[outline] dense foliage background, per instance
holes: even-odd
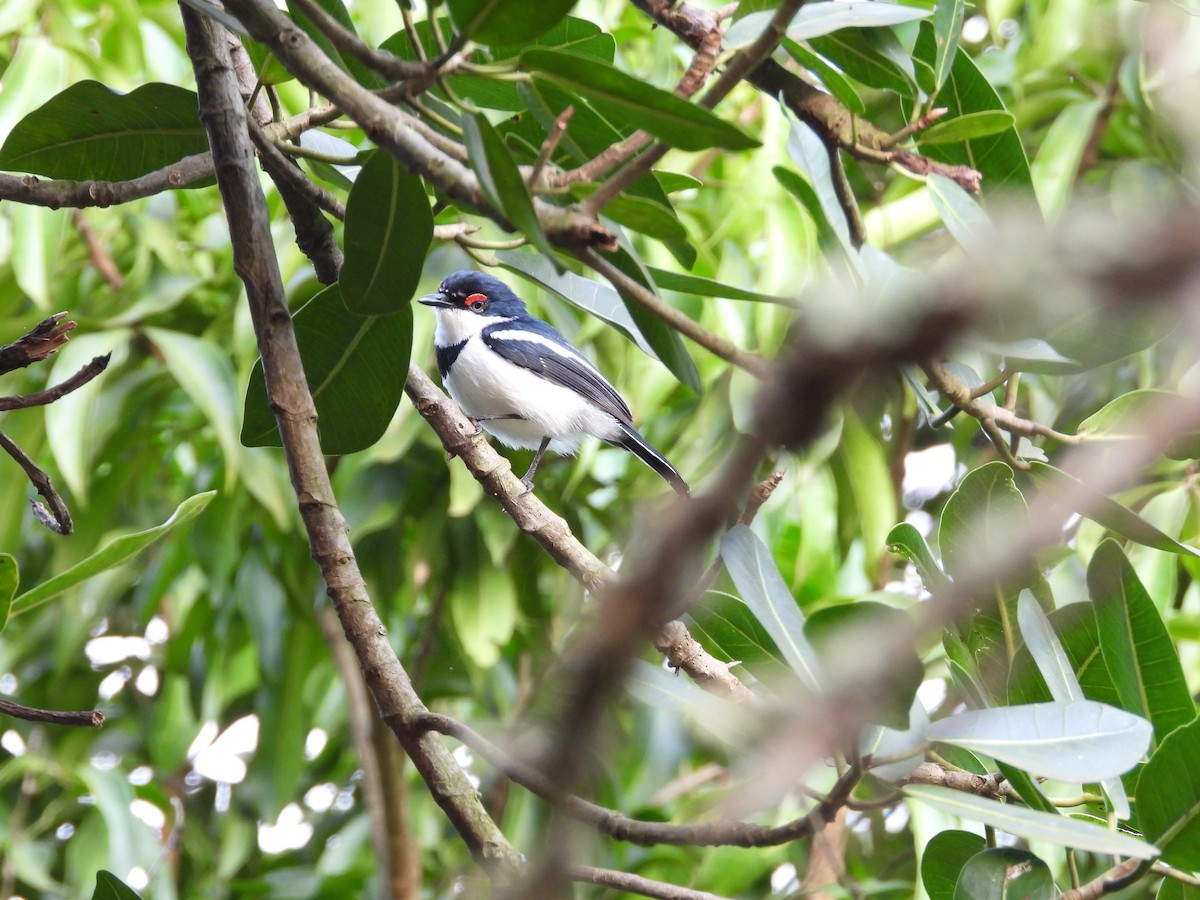
[[[1196,151],[1200,18],[1183,4],[1101,0],[779,3],[745,0],[737,10],[654,2],[303,2],[287,9],[337,66],[322,75],[270,3],[7,1],[0,10],[0,170],[0,341],[15,341],[61,309],[78,325],[54,356],[4,376],[5,395],[32,394],[111,353],[105,373],[44,408],[1,407],[0,430],[52,476],[73,514],[74,534],[54,535],[30,511],[31,486],[13,461],[0,459],[0,695],[37,708],[104,711],[99,731],[6,719],[0,739],[0,897],[123,896],[120,881],[152,898],[484,895],[492,878],[515,896],[613,896],[589,881],[660,896],[1200,896],[1197,531]],[[506,776],[472,735],[439,738],[478,789],[479,806],[529,865],[485,860],[439,805],[375,710],[379,670],[362,673],[311,552],[264,385],[260,346],[233,251],[253,248],[218,191],[194,74],[218,59],[196,34],[229,25],[258,143],[276,154],[261,182],[336,496],[380,627],[426,706],[471,727],[562,788],[651,826],[716,823],[713,840],[622,840],[568,802],[566,821],[514,761]],[[665,486],[626,452],[597,446],[544,463],[533,498],[486,469],[486,448],[446,460],[457,433],[419,395],[407,363],[432,373],[432,313],[408,302],[460,267],[495,272],[590,354],[629,400],[641,430],[691,480],[699,500],[670,507]],[[652,627],[698,584],[709,589],[683,620],[706,659],[687,657]],[[749,526],[727,527],[754,481],[783,472]],[[786,826],[768,840],[737,839],[722,821]],[[569,554],[539,502],[561,516],[586,550]],[[606,639],[619,648],[611,674],[587,669]],[[623,632],[621,597],[656,600]],[[629,575],[626,589],[607,587],[605,564]],[[718,541],[724,570],[700,582]],[[346,262],[313,225],[330,221]],[[685,671],[669,676],[654,643]]]

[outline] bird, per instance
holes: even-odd
[[[691,493],[682,475],[634,428],[630,406],[597,368],[554,327],[529,313],[525,304],[503,281],[476,270],[459,270],[445,277],[436,292],[417,298],[420,303],[434,308],[436,314],[435,343],[437,363],[444,386],[469,418],[508,447],[537,451],[521,482],[532,492],[535,473],[547,449],[572,456],[587,435],[632,452],[683,496]]]

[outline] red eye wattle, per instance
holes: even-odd
[[[465,298],[464,303],[466,307],[475,311],[480,311],[486,307],[488,302],[487,296],[481,293],[474,293]]]

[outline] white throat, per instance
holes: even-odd
[[[436,345],[442,347],[454,346],[477,335],[486,327],[501,322],[508,321],[509,317],[476,313],[466,310],[441,307],[436,309],[436,324],[434,340]]]

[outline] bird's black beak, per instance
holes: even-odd
[[[453,306],[452,302],[440,291],[438,291],[418,298],[418,302],[425,305],[436,307],[443,307],[448,308]]]

